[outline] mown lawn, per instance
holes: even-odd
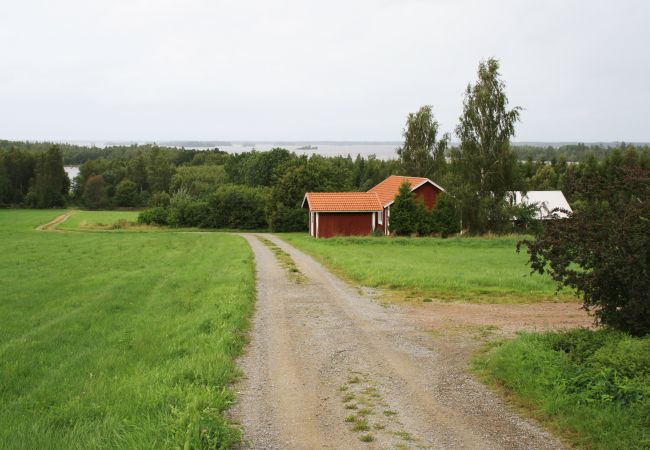
[[[238,440],[238,432],[224,419],[223,412],[234,399],[228,386],[238,374],[233,359],[240,353],[254,303],[254,272],[251,250],[240,237],[219,233],[43,232],[34,230],[64,211],[0,210],[0,287],[0,448],[53,448],[57,449],[120,448],[193,448],[228,445]]]
[[[482,302],[570,301],[576,297],[567,292],[555,293],[555,284],[546,276],[535,275],[530,276],[526,253],[516,254],[517,237],[461,238],[442,239],[438,238],[360,237],[315,239],[304,233],[285,233],[278,236],[315,257],[339,273],[355,282],[366,286],[410,291],[415,297]]]
[[[596,331],[580,329],[561,333],[523,334],[514,340],[497,345],[485,354],[475,358],[474,367],[485,381],[511,394],[511,398],[536,417],[564,435],[572,444],[586,448],[611,449],[650,449],[650,337],[634,338],[622,333],[605,330]]]

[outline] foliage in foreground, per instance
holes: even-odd
[[[527,245],[532,269],[540,273],[548,272],[561,286],[570,287],[583,296],[585,307],[594,310],[597,317],[602,323],[638,336],[650,333],[650,171],[631,166],[622,168],[623,172],[615,181],[608,183],[608,195],[594,200],[573,214],[569,219],[553,221],[546,226],[544,232],[534,241],[526,240],[522,243]]]
[[[229,386],[238,373],[233,359],[240,353],[254,302],[253,256],[239,237],[218,233],[169,233],[95,232],[53,233],[34,231],[35,227],[51,220],[63,211],[0,210],[0,246],[4,256],[0,263],[0,405],[0,448],[226,448],[239,441],[239,434],[223,415],[235,397]]]
[[[536,416],[562,432],[575,444],[591,448],[650,448],[650,337],[636,338],[617,331],[577,329],[568,332],[537,334],[523,334],[514,340],[502,344],[475,360],[475,367],[490,382],[504,387],[515,395],[519,402],[531,409]]]

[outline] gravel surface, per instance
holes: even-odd
[[[432,333],[427,321],[422,319],[423,309],[382,305],[372,298],[372,294],[346,284],[310,257],[274,236],[264,235],[290,255],[308,281],[291,281],[270,250],[253,235],[244,234],[256,255],[258,300],[247,352],[238,362],[245,375],[237,386],[238,401],[231,411],[232,418],[240,423],[244,432],[244,448],[260,449],[467,448],[471,449],[530,448],[547,449],[564,447],[559,440],[513,412],[495,395],[467,373],[468,357],[482,342],[472,333]]]

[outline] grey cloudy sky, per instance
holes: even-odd
[[[4,0],[0,5],[0,139],[113,140],[219,139],[239,140],[400,140],[406,114],[430,103],[444,130],[453,131],[460,113],[465,84],[474,79],[479,60],[492,56],[499,57],[511,104],[525,107],[516,141],[650,141],[650,2],[617,0],[484,1],[418,0],[239,1],[209,0],[57,0]]]

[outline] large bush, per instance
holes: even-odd
[[[141,212],[138,216],[138,222],[141,223],[151,225],[167,225],[168,210],[163,207],[153,207]]]
[[[526,240],[522,243],[529,248],[531,268],[540,273],[548,272],[561,286],[570,287],[583,296],[585,308],[593,310],[601,323],[638,335],[650,334],[650,170],[628,168],[627,175],[609,184],[608,191],[601,198],[590,201],[567,219],[553,221],[547,224],[543,233],[534,241]]]

